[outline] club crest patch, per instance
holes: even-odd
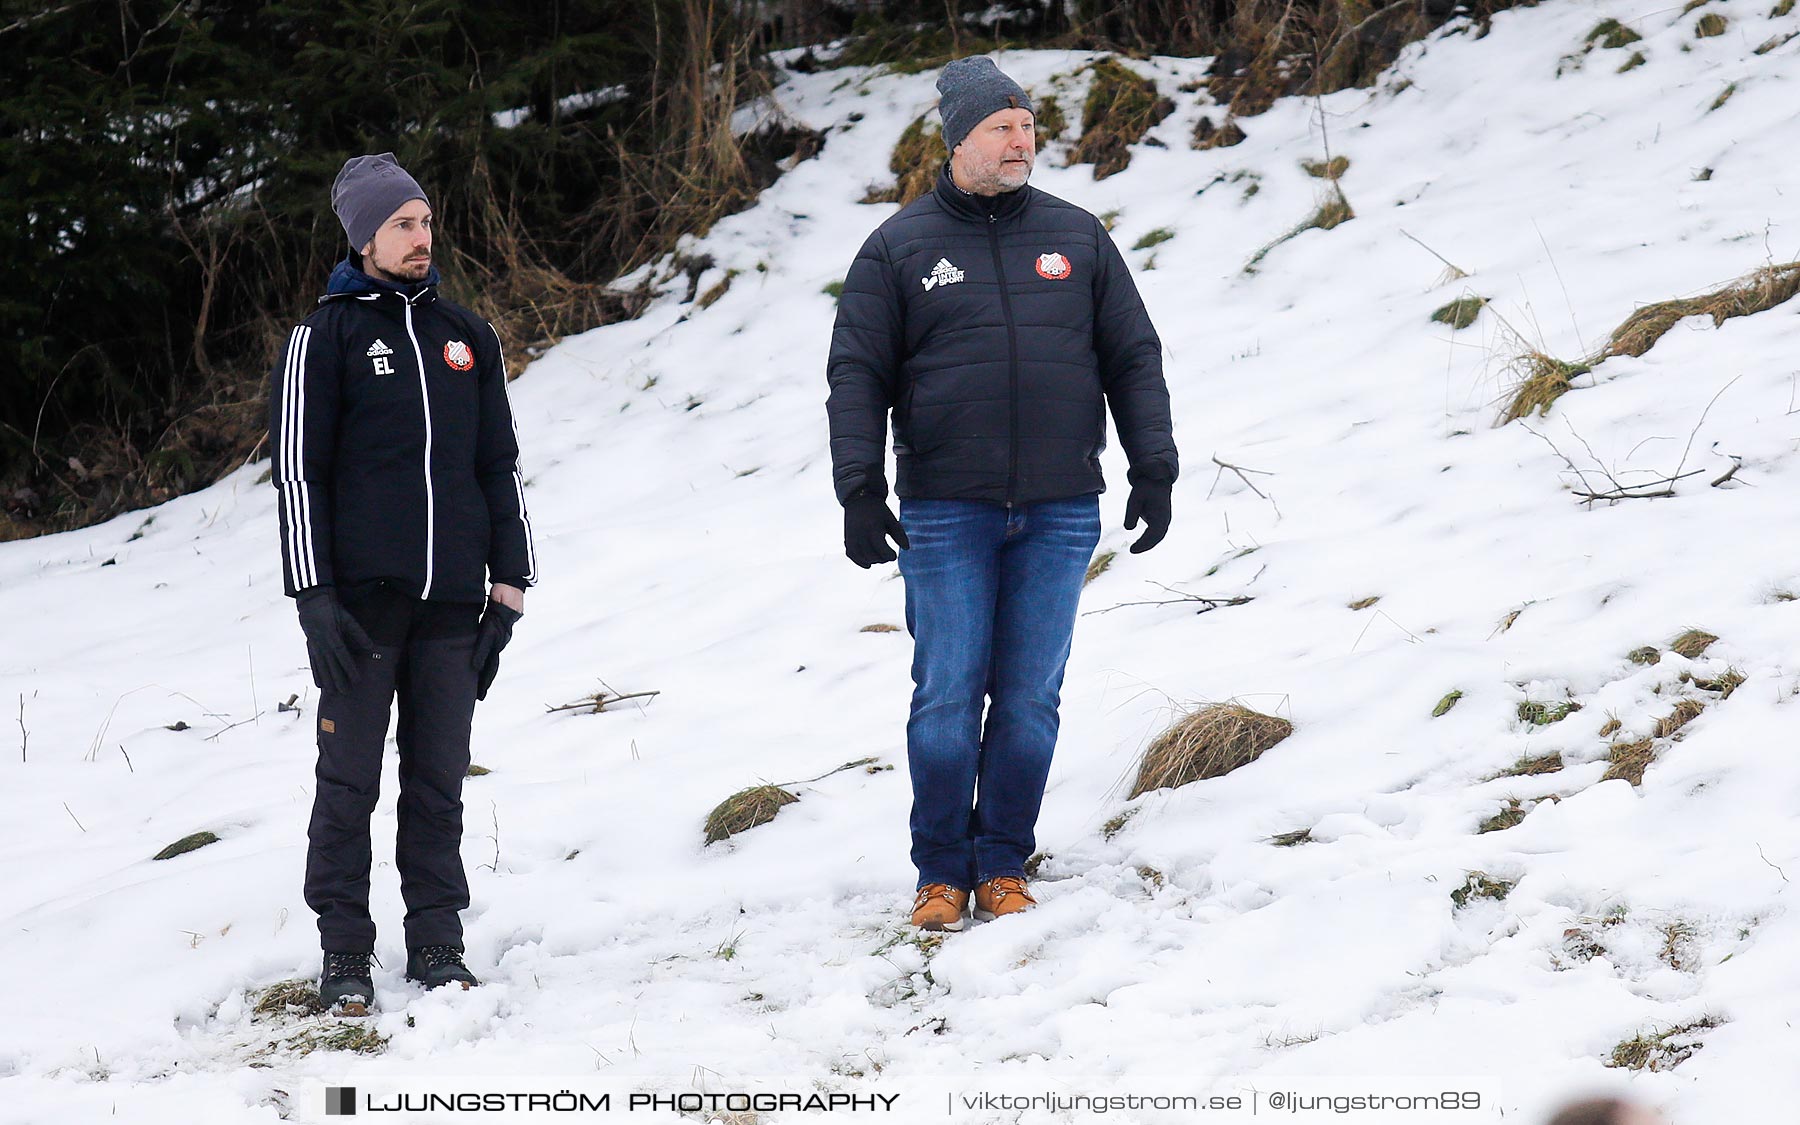
[[[1056,252],[1041,254],[1036,261],[1036,271],[1042,277],[1052,280],[1062,280],[1068,278],[1072,271],[1072,265],[1064,255]]]
[[[454,369],[461,371],[469,371],[474,365],[474,355],[469,345],[459,340],[453,340],[445,345],[443,354],[445,362]]]

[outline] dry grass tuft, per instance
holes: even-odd
[[[1565,768],[1560,752],[1553,752],[1546,755],[1531,757],[1522,757],[1511,767],[1495,775],[1494,779],[1511,777],[1532,776],[1556,772]]]
[[[1348,603],[1346,607],[1354,611],[1358,611],[1369,608],[1378,603],[1381,599],[1379,595],[1362,598]]]
[[[1431,712],[1431,717],[1438,718],[1449,712],[1460,700],[1464,694],[1460,689],[1454,689],[1443,696]]]
[[[1430,318],[1432,322],[1445,324],[1456,330],[1466,329],[1476,321],[1481,310],[1488,302],[1485,298],[1471,295],[1459,298],[1444,305],[1433,312]]]
[[[1696,699],[1685,699],[1680,701],[1670,713],[1658,721],[1656,729],[1656,737],[1668,738],[1699,716],[1705,709],[1705,703]]]
[[[1516,359],[1508,368],[1517,376],[1518,382],[1501,419],[1502,424],[1546,412],[1556,400],[1571,389],[1573,379],[1592,370],[1588,364],[1561,361],[1532,348]]]
[[[1115,560],[1117,554],[1117,550],[1106,550],[1095,555],[1088,566],[1084,579],[1084,586],[1092,582],[1107,571]]]
[[[1698,659],[1713,644],[1720,639],[1715,635],[1698,628],[1689,628],[1677,636],[1670,644],[1670,650],[1690,660]]]
[[[874,623],[861,627],[858,632],[865,633],[893,633],[901,631],[901,626],[890,623]]]
[[[1623,74],[1643,65],[1647,62],[1646,56],[1641,52],[1634,52],[1618,69],[1616,73]]]
[[[1511,798],[1505,807],[1495,814],[1482,821],[1476,831],[1479,835],[1508,829],[1522,822],[1529,811],[1518,798]]]
[[[1051,141],[1059,139],[1067,127],[1067,119],[1056,98],[1052,94],[1033,98],[1035,108],[1034,117],[1034,132],[1036,147],[1039,152]]]
[[[1154,84],[1112,58],[1103,58],[1091,66],[1093,76],[1083,113],[1082,134],[1070,156],[1069,164],[1093,163],[1095,180],[1104,179],[1128,167],[1131,159],[1131,146],[1139,142],[1147,131],[1174,110],[1173,101],[1158,95]]]
[[[317,983],[311,980],[291,979],[269,986],[256,995],[251,1005],[252,1017],[259,1020],[276,1019],[294,1016],[315,1016],[323,1014],[325,1010],[318,997]]]
[[[1109,841],[1119,834],[1138,812],[1138,808],[1129,808],[1117,814],[1104,823],[1101,830],[1102,838]]]
[[[1274,846],[1281,847],[1293,847],[1314,842],[1311,836],[1310,827],[1278,834],[1269,838],[1269,842]]]
[[[1517,708],[1517,715],[1520,721],[1536,726],[1542,726],[1555,723],[1582,709],[1578,702],[1571,700],[1550,704],[1539,701],[1527,700],[1521,702]]]
[[[1130,796],[1134,798],[1153,789],[1178,787],[1195,781],[1218,777],[1250,763],[1294,732],[1290,721],[1260,713],[1236,703],[1205,705],[1181,718],[1159,735],[1144,752]]]
[[[1722,1021],[1717,1017],[1709,1016],[1659,1032],[1641,1032],[1615,1046],[1606,1065],[1616,1068],[1657,1072],[1672,1070],[1704,1045],[1699,1040],[1701,1032],[1720,1026]]]
[[[1615,19],[1610,18],[1603,20],[1590,31],[1585,40],[1589,45],[1597,44],[1603,48],[1620,48],[1643,39],[1641,35]]]
[[[1699,296],[1655,303],[1638,309],[1613,332],[1602,357],[1614,355],[1641,356],[1678,322],[1690,316],[1709,316],[1716,327],[1733,318],[1759,313],[1786,302],[1800,292],[1800,261],[1764,266],[1718,290]]]
[[[1481,871],[1472,871],[1467,874],[1466,882],[1451,895],[1454,906],[1458,908],[1466,907],[1471,900],[1483,898],[1502,902],[1516,885],[1516,881],[1507,881],[1494,878]]]
[[[1655,760],[1654,741],[1647,738],[1631,742],[1614,742],[1609,748],[1609,765],[1601,780],[1625,779],[1634,786],[1641,786],[1645,768]]]
[[[1708,13],[1700,18],[1695,25],[1695,38],[1709,38],[1723,35],[1727,29],[1728,25],[1726,18],[1716,13]]]
[[[706,844],[711,845],[773,820],[781,807],[798,801],[798,797],[776,785],[766,784],[744,789],[734,794],[714,808],[705,821]]]
[[[1718,677],[1694,680],[1694,685],[1701,690],[1717,693],[1722,701],[1729,698],[1734,691],[1745,682],[1746,677],[1738,668],[1730,667]]]
[[[1654,646],[1642,646],[1628,653],[1628,659],[1635,664],[1650,666],[1658,664],[1661,659],[1661,651]]]
[[[1351,164],[1348,157],[1340,155],[1332,157],[1329,161],[1302,160],[1301,167],[1311,177],[1335,181],[1339,180]]]
[[[1610,715],[1597,732],[1601,738],[1609,737],[1622,729],[1622,723],[1616,715]]]

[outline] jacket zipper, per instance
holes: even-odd
[[[424,462],[424,478],[426,497],[427,534],[425,556],[425,577],[420,599],[429,599],[433,582],[435,507],[431,473],[432,443],[431,411],[425,369],[419,342],[413,327],[413,298],[406,298],[404,306],[405,326],[414,351],[420,384],[425,433]]]
[[[988,217],[988,233],[1008,336],[1009,378],[1009,448],[1008,475],[1004,504],[1009,509],[1014,506],[1017,488],[1019,411],[1018,354],[1015,323],[1006,284],[997,231],[997,215],[990,213]]]

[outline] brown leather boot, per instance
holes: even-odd
[[[975,902],[974,917],[980,920],[991,921],[1000,916],[1021,913],[1036,905],[1036,901],[1029,892],[1026,879],[1015,876],[999,876],[981,883],[975,890]]]
[[[969,892],[941,883],[932,883],[919,888],[911,916],[911,924],[925,931],[960,931],[965,923],[963,912],[969,900]]]

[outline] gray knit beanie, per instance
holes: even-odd
[[[414,199],[429,201],[425,193],[414,179],[397,164],[393,152],[353,157],[346,162],[334,181],[331,192],[332,205],[349,239],[352,249],[360,252],[384,222],[406,203]]]
[[[943,123],[943,135],[947,148],[953,151],[982,120],[999,110],[1017,108],[1035,113],[1034,107],[1022,87],[998,69],[992,58],[985,56],[973,56],[951,61],[943,67],[935,85],[941,96],[939,108]]]

